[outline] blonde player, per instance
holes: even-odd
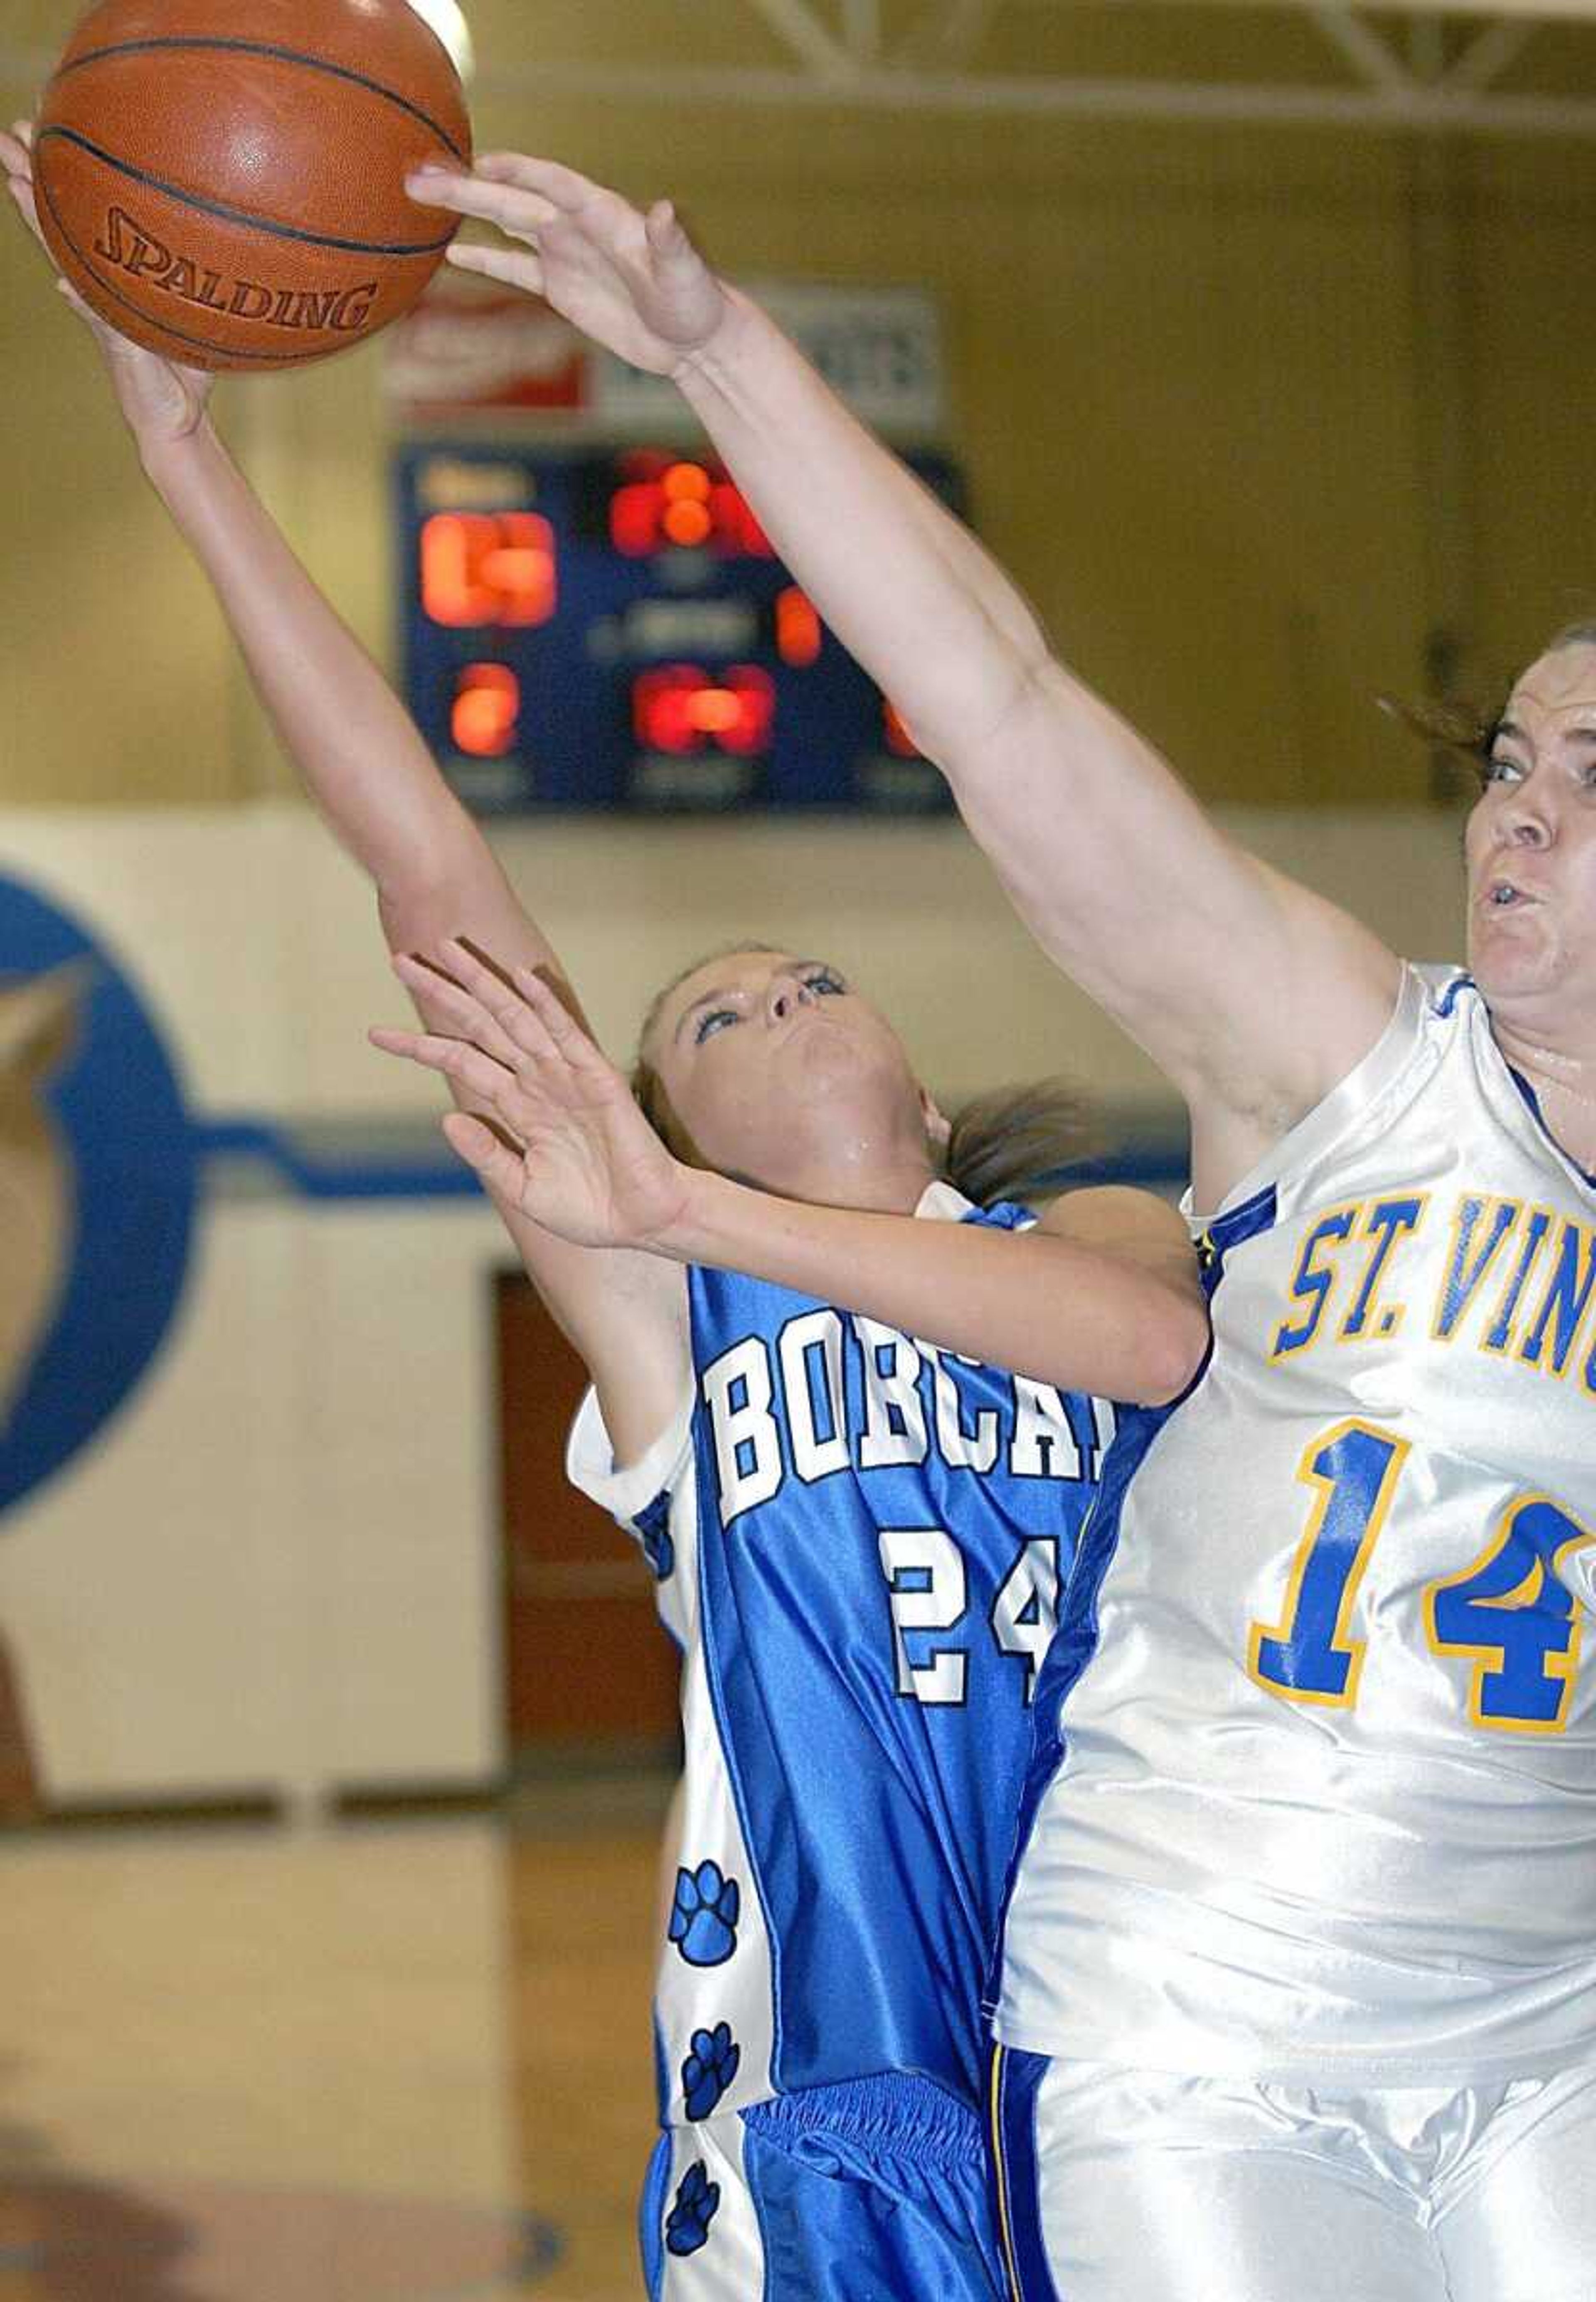
[[[572,1443],[572,1474],[634,1531],[656,1579],[661,1618],[682,1647],[686,1777],[655,2012],[661,2123],[642,2216],[649,2290],[668,2302],[816,2302],[895,2296],[991,2302],[1001,2277],[983,2163],[981,1992],[1025,1765],[1035,1678],[1113,1417],[1105,1399],[1168,1398],[1191,1377],[1207,1337],[1194,1257],[1173,1211],[1139,1192],[1080,1191],[1032,1219],[1001,1197],[1002,1178],[1048,1166],[1046,1103],[1010,1113],[986,1135],[941,1120],[888,1021],[828,958],[748,944],[718,953],[666,987],[643,1026],[643,1092],[659,1136],[559,1006],[539,990],[558,962],[383,680],[298,565],[208,424],[205,382],[93,326],[148,477],[209,577],[269,711],[308,789],[374,885],[384,934],[431,1031],[389,1041],[446,1072],[465,1105],[506,1116],[521,1156],[465,1111],[449,1120],[451,1139],[482,1171],[524,1262],[594,1378]],[[18,206],[31,214],[22,137],[0,139]],[[564,1065],[585,1132],[536,1088]]]
[[[1037,1702],[1042,1733],[1006,1937],[993,2098],[1010,2279],[1035,2302],[1576,2302],[1596,2275],[1596,1693],[1582,1648],[1596,1555],[1596,635],[1563,634],[1522,675],[1493,737],[1467,837],[1469,969],[1409,966],[1353,918],[1246,854],[1213,825],[1154,751],[1056,660],[1021,598],[962,528],[852,419],[757,307],[709,271],[664,203],[647,214],[554,163],[495,155],[473,177],[419,180],[419,195],[500,227],[516,245],[450,251],[457,264],[538,290],[634,364],[675,378],[819,609],[902,708],[1044,946],[1156,1056],[1190,1105],[1196,1219],[1207,1241],[1215,1345],[1203,1380],[1179,1406],[1142,1418],[1111,1465]]]

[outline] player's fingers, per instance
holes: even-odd
[[[55,259],[46,240],[38,214],[36,192],[29,178],[11,176],[6,179],[6,188],[24,222],[54,268]],[[103,340],[115,340],[113,334],[89,308],[78,293],[65,280],[57,275],[57,287],[63,296]]]
[[[455,939],[444,946],[443,956],[450,970],[488,1012],[521,1054],[538,1063],[560,1063],[559,1050],[534,1005],[530,1005],[523,995],[523,980],[538,981],[533,971],[517,967],[512,987],[464,942]]]
[[[453,1028],[452,1035],[470,1039],[512,1070],[517,1059],[516,1047],[479,998],[449,974],[407,954],[397,954],[392,962],[394,971],[416,999],[447,1020]]]
[[[498,281],[532,293],[542,293],[545,282],[542,264],[534,253],[455,242],[446,251],[449,263],[462,271]]]
[[[407,189],[420,204],[445,207],[459,214],[494,223],[505,231],[530,233],[555,220],[561,211],[549,199],[510,184],[490,182],[428,164],[407,178]]]
[[[7,175],[6,187],[25,223],[49,256],[38,216],[36,194],[29,176],[24,172]],[[105,343],[113,344],[119,340],[67,281],[57,276],[56,290],[75,312]],[[0,134],[0,157],[11,164],[5,148],[10,139]]]
[[[662,255],[693,249],[693,244],[672,201],[666,197],[652,203],[645,216],[645,227],[650,244],[656,253]]]
[[[437,988],[458,993],[460,987],[440,962],[420,949],[412,951],[396,950],[390,953],[390,962],[392,970],[407,986],[421,989]]]
[[[74,287],[64,279],[57,279],[57,291],[78,315],[84,321],[101,341],[109,347],[122,341],[95,313]]]
[[[537,1011],[524,999],[517,999],[513,1013],[506,1010],[506,1026],[525,1056],[547,1071],[549,1068],[562,1069],[560,1052]]]
[[[446,938],[438,950],[441,965],[464,993],[479,1004],[512,1041],[523,1002],[489,956],[461,937]]]
[[[571,213],[606,195],[603,188],[562,164],[534,155],[499,151],[477,155],[475,164],[475,177],[509,185],[540,196],[559,208]]]
[[[514,972],[514,983],[526,1007],[536,1019],[553,1053],[574,1068],[607,1073],[613,1068],[586,1031],[579,1024],[551,986],[533,971],[518,966]]]
[[[430,1069],[464,1088],[474,1102],[490,1110],[507,1134],[518,1142],[536,1122],[545,1108],[541,1100],[523,1093],[517,1074],[483,1055],[480,1050],[441,1035],[401,1032],[374,1026],[366,1032],[369,1042],[378,1049]]]
[[[384,1026],[371,1026],[366,1034],[369,1043],[382,1051],[441,1072],[451,1068],[463,1044],[442,1034],[409,1031]]]
[[[7,175],[6,188],[26,224],[40,244],[44,245],[43,233],[38,212],[37,198],[31,181],[25,176]]]
[[[523,1163],[485,1122],[470,1114],[456,1113],[446,1115],[441,1129],[451,1147],[478,1175],[488,1189],[512,1201],[517,1197],[523,1176]]]
[[[26,175],[8,175],[6,188],[25,223],[54,268],[55,259],[46,240],[38,213],[37,196],[30,176]],[[108,333],[74,290],[58,275],[57,284],[63,296],[79,314],[101,333]]]
[[[515,996],[505,975],[483,949],[466,939],[463,934],[455,934],[443,938],[438,948],[438,962],[444,972],[493,1014],[501,1016],[506,1006],[514,1004]]]
[[[367,1035],[371,1043],[382,1051],[399,1056],[461,1082],[474,1095],[497,1106],[515,1094],[514,1075],[472,1044],[433,1033],[406,1033],[374,1026]]]
[[[660,272],[681,281],[689,278],[701,279],[711,270],[707,260],[671,202],[657,202],[645,223],[650,254]]]

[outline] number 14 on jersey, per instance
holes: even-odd
[[[1472,1665],[1467,1699],[1469,1717],[1483,1728],[1523,1733],[1558,1733],[1565,1726],[1573,1697],[1583,1627],[1583,1613],[1561,1576],[1566,1560],[1596,1536],[1550,1497],[1534,1492],[1516,1498],[1500,1515],[1478,1557],[1457,1575],[1432,1582],[1422,1594],[1422,1614],[1430,1651],[1439,1657],[1460,1658]],[[1296,1555],[1280,1620],[1251,1626],[1247,1666],[1256,1683],[1292,1701],[1348,1709],[1357,1702],[1366,1643],[1351,1630],[1361,1585],[1401,1487],[1408,1443],[1373,1425],[1351,1418],[1320,1434],[1305,1450],[1296,1474],[1315,1493],[1312,1512]]]

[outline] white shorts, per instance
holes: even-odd
[[[1469,2088],[1403,2088],[1356,2093],[1154,2072],[1098,2063],[1066,2063],[999,2047],[992,2072],[1001,2235],[1013,2302],[1592,2302],[1596,2294],[1596,2067]]]

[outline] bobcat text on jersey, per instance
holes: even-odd
[[[808,1485],[845,1471],[867,1472],[938,1459],[949,1468],[985,1474],[1000,1463],[1012,1476],[1081,1483],[1094,1480],[1113,1431],[1112,1408],[1021,1376],[1006,1377],[1001,1404],[973,1408],[961,1391],[956,1369],[970,1364],[866,1318],[821,1307],[794,1316],[771,1341],[751,1334],[720,1353],[702,1372],[700,1389],[712,1424],[719,1514],[724,1524],[775,1496],[791,1474]],[[847,1380],[852,1355],[858,1381]]]

